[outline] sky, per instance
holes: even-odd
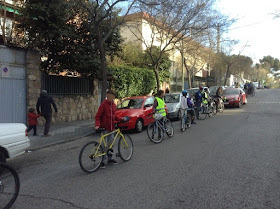
[[[231,19],[232,18],[238,19],[229,29],[228,33],[223,36],[232,39],[240,41],[234,48],[233,53],[237,54],[242,51],[241,55],[245,55],[251,57],[255,64],[256,63],[265,56],[271,55],[272,57],[280,59],[280,18],[276,19],[275,20],[272,14],[277,10],[280,11],[280,0],[217,0],[217,9],[224,14],[228,15]]]

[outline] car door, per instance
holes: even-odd
[[[246,94],[241,88],[240,91],[242,95],[242,99],[243,103],[246,103]]]
[[[153,122],[154,121],[153,116],[154,115],[149,115],[152,113],[152,109],[154,102],[154,98],[152,97],[148,97],[145,101],[144,105],[144,109],[143,113],[144,112],[143,116],[144,124],[145,126]]]

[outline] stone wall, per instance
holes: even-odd
[[[53,117],[52,122],[55,123],[67,122],[79,120],[83,120],[90,119],[94,118],[96,113],[98,109],[98,82],[96,79],[94,82],[94,89],[92,94],[86,95],[50,95],[53,97],[58,109],[58,112],[53,111]],[[41,90],[41,76],[40,65],[41,61],[38,53],[33,51],[27,51],[26,56],[27,94],[27,112],[30,107],[36,108],[37,99],[39,98]],[[39,124],[43,124],[44,121],[43,118],[38,118]]]

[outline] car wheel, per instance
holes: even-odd
[[[136,132],[140,133],[141,131],[142,133],[143,127],[143,121],[140,119],[139,118],[136,122],[135,128]]]
[[[5,154],[1,151],[0,152],[0,163],[6,163],[6,158]]]

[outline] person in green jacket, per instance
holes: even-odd
[[[160,113],[163,117],[164,118],[165,118],[167,114],[166,115],[165,105],[164,98],[163,100],[164,95],[164,91],[162,90],[158,90],[157,95],[156,93],[155,98],[153,106],[153,113]]]

